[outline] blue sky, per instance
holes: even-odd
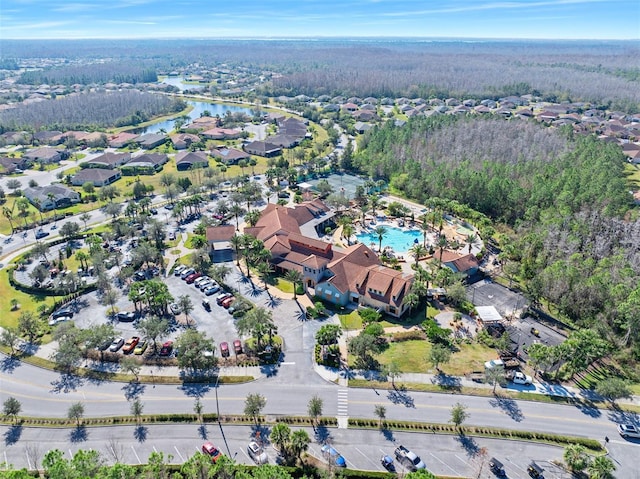
[[[276,38],[336,36],[394,37],[403,36],[421,37],[571,39],[640,39],[640,0],[344,0],[109,0],[0,0],[0,38],[113,38],[272,37]]]

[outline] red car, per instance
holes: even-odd
[[[221,456],[222,458],[222,454],[219,449],[218,449],[210,442],[206,442],[202,447],[202,452],[207,455],[211,457],[211,461],[215,463]]]
[[[187,284],[191,284],[203,274],[199,273],[194,273],[190,275],[185,279],[185,280]]]
[[[140,338],[136,336],[134,336],[127,340],[122,349],[123,354],[128,354],[132,353],[139,342]]]
[[[237,339],[233,341],[233,343],[234,351],[236,355],[241,354],[243,353],[241,341],[238,339]]]
[[[235,301],[236,298],[233,296],[231,296],[225,299],[221,302],[221,306],[225,308],[225,309],[229,308],[231,304]]]
[[[223,342],[221,343],[220,344],[220,352],[222,357],[229,357],[230,353],[229,348],[229,346],[227,342]]]
[[[159,353],[160,356],[168,356],[171,354],[173,347],[173,341],[168,341],[164,342]]]

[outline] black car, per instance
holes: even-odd
[[[491,470],[496,476],[500,477],[504,477],[506,476],[503,464],[498,460],[497,459],[492,457],[489,462],[489,466]]]
[[[51,316],[55,319],[62,317],[73,317],[74,312],[72,308],[70,307],[65,307],[53,312]]]
[[[132,322],[136,319],[137,315],[135,312],[129,312],[117,312],[116,317],[119,321],[124,322]]]

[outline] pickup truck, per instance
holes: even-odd
[[[420,469],[426,469],[426,466],[419,456],[405,447],[401,445],[395,449],[394,453],[397,461],[402,464],[408,469],[412,472],[414,472]]]
[[[531,385],[533,381],[531,376],[526,375],[521,372],[515,372],[509,378],[512,382],[516,384],[527,385]]]

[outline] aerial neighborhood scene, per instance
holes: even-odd
[[[640,438],[640,4],[635,0],[393,1],[388,0],[247,2],[241,5],[180,1],[46,2],[42,0],[4,0],[0,8],[0,295],[0,478],[312,478],[639,478]]]

